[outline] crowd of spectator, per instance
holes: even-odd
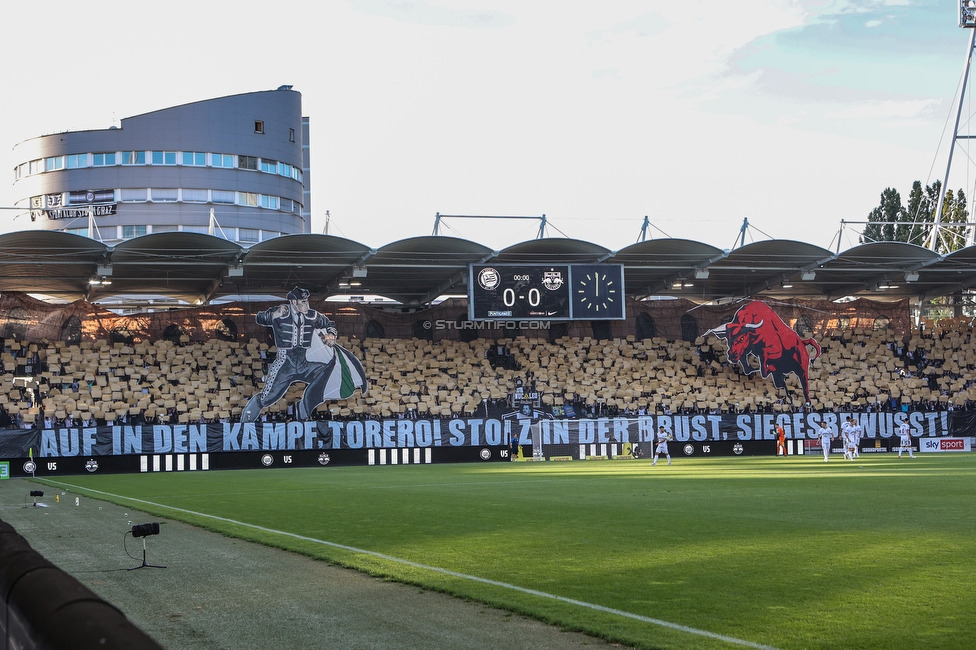
[[[836,330],[821,338],[822,354],[810,363],[809,376],[811,402],[804,405],[798,380],[790,375],[786,389],[777,389],[769,379],[727,362],[724,342],[712,337],[694,340],[561,338],[552,342],[540,338],[480,339],[471,342],[392,339],[338,340],[362,360],[371,384],[368,392],[319,406],[312,417],[322,419],[414,418],[472,417],[525,406],[568,417],[631,416],[653,413],[783,412],[807,409],[843,411],[973,409],[976,405],[976,345],[969,323],[950,323],[900,337],[890,330]],[[235,422],[249,398],[260,389],[276,349],[253,339],[245,343],[220,340],[191,341],[185,336],[178,341],[114,343],[102,340],[70,345],[61,342],[0,340],[0,427],[98,426],[111,424]],[[295,384],[283,399],[262,412],[262,421],[291,420],[305,384]]]

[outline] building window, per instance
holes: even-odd
[[[264,230],[266,231],[262,231],[263,241],[266,241],[274,238],[280,236],[280,232],[272,231],[268,231]]]
[[[237,204],[240,205],[252,207],[257,207],[259,204],[259,195],[255,193],[245,192],[237,192]]]
[[[206,166],[206,152],[190,152],[184,151],[182,154],[182,164],[192,166]]]
[[[126,188],[121,190],[121,202],[143,202],[147,200],[147,188]]]
[[[279,207],[279,197],[275,196],[263,195],[263,193],[260,197],[260,205],[264,208],[277,210]]]
[[[178,198],[178,190],[174,188],[152,188],[151,193],[152,201],[157,202],[175,202]]]
[[[257,157],[252,156],[238,155],[238,167],[241,169],[258,170],[258,161]]]
[[[234,168],[234,156],[225,154],[213,153],[211,155],[211,166],[215,167]]]
[[[45,159],[45,171],[50,171],[59,170],[64,167],[64,159],[61,155],[56,157],[49,157]]]
[[[201,234],[209,234],[209,226],[199,226],[183,225],[181,228],[183,232],[189,232]]]
[[[122,153],[122,165],[146,165],[146,151],[127,151]]]
[[[289,141],[291,142],[295,142],[295,129],[290,127],[289,132]]]
[[[152,233],[174,232],[178,231],[178,225],[152,225]]]
[[[273,160],[267,160],[262,158],[260,163],[260,167],[261,171],[266,173],[277,174],[278,170],[278,163]]]
[[[283,176],[287,177],[291,177],[293,169],[291,165],[281,162],[278,166],[278,173]]]
[[[177,165],[177,153],[174,151],[151,151],[151,160],[153,165]]]
[[[238,241],[249,243],[256,243],[260,241],[260,232],[258,229],[242,228],[238,228]]]
[[[97,153],[93,154],[93,166],[114,166],[116,163],[116,154],[112,152],[110,153]]]
[[[75,154],[66,156],[66,164],[69,169],[89,167],[88,153],[83,154]]]
[[[122,225],[122,239],[131,239],[137,237],[142,236],[147,234],[147,226],[143,225]]]
[[[291,212],[293,209],[294,203],[291,199],[283,198],[280,201],[279,209],[285,212]]]
[[[264,134],[264,122],[260,120],[255,120],[254,125],[254,132],[260,134]]]
[[[65,229],[61,232],[67,232],[65,233],[73,234],[85,237],[88,237],[88,227],[82,228],[75,228]]]
[[[44,159],[38,159],[30,161],[29,166],[29,174],[34,175],[32,174],[40,173],[44,171]]]
[[[235,191],[215,190],[211,190],[211,200],[213,203],[230,204],[234,204],[236,200],[236,195]]]
[[[208,199],[208,191],[205,189],[182,189],[182,200],[185,202],[206,203]]]

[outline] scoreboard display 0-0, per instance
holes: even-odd
[[[529,265],[488,264],[469,266],[469,320],[541,319],[546,320],[613,320],[625,318],[623,265]]]
[[[570,302],[569,265],[471,265],[469,280],[469,319],[474,320],[522,319],[536,319],[565,320],[571,317]]]

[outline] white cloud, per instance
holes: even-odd
[[[859,102],[849,107],[828,111],[824,114],[829,118],[842,119],[872,119],[876,120],[891,118],[913,118],[921,116],[935,108],[940,104],[939,100],[932,99],[896,101]]]

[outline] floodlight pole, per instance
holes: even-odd
[[[972,61],[974,47],[976,47],[976,7],[970,5],[969,0],[960,0],[960,27],[971,29],[971,34],[967,49],[963,75],[961,83],[952,138],[950,142],[946,168],[933,220],[933,226],[929,236],[928,247],[932,252],[936,250],[940,235],[942,214],[956,140],[972,139],[974,136],[959,134],[959,126],[964,99]],[[974,240],[974,230],[970,228],[967,235],[967,245],[972,245]]]

